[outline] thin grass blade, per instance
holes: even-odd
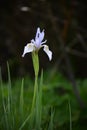
[[[54,112],[52,108],[51,109],[51,115],[49,125],[48,130],[53,130],[54,128],[53,127],[54,123],[53,122],[54,116]]]
[[[1,90],[2,98],[2,102],[4,114],[3,115],[5,120],[4,125],[4,127],[8,130],[9,130],[8,121],[8,119],[6,109],[4,98],[4,93],[2,80],[1,69],[0,67],[0,82]]]
[[[23,95],[24,91],[23,93],[24,89],[24,79],[22,79],[21,89],[20,94],[20,113],[22,121],[23,119],[23,112],[24,100]]]
[[[70,99],[69,101],[69,109],[70,121],[70,130],[72,130],[72,119],[71,110]]]
[[[14,127],[14,119],[13,108],[12,104],[13,106],[12,101],[13,103],[12,93],[11,80],[10,71],[8,62],[7,61],[7,65],[8,75],[8,102],[7,106],[8,118],[10,130],[11,129],[15,128]]]

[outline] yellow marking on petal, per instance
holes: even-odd
[[[52,51],[50,51],[48,46],[47,45],[43,45],[44,49],[43,49],[48,56],[50,61],[52,60]]]

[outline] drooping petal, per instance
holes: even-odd
[[[44,52],[48,55],[50,62],[52,59],[52,51],[50,51],[48,46],[47,45],[43,45],[44,49],[43,47]]]
[[[22,57],[24,57],[26,53],[28,53],[34,51],[34,44],[33,43],[29,43],[24,47],[24,51]]]

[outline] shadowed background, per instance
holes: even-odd
[[[38,0],[34,1],[24,0],[0,0],[0,65],[2,69],[2,71],[3,79],[7,80],[6,71],[7,71],[6,62],[8,61],[10,66],[12,79],[19,76],[23,76],[27,74],[29,75],[33,75],[32,61],[31,56],[30,54],[26,54],[26,55],[23,59],[21,56],[23,52],[24,47],[28,41],[29,43],[31,39],[35,37],[35,35],[37,27],[39,27],[42,29],[40,30],[45,29],[45,39],[47,39],[47,43],[52,51],[53,51],[53,59],[50,63],[46,55],[41,49],[40,52],[40,60],[41,68],[49,69],[49,68],[53,67],[60,71],[67,76],[68,74],[70,78],[70,72],[67,72],[68,70],[67,64],[72,68],[72,70],[76,77],[78,77],[83,78],[87,76],[87,42],[87,17],[86,19],[87,10],[86,1],[78,0],[67,0],[69,1],[63,0]],[[67,58],[69,62],[67,63]]]

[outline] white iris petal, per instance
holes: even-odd
[[[29,43],[24,47],[24,51],[22,57],[24,57],[26,53],[33,52],[35,48],[33,43]]]
[[[46,45],[41,45],[47,42],[47,40],[43,41],[44,37],[45,33],[44,35],[44,30],[41,32],[39,27],[38,26],[36,34],[35,39],[32,39],[30,44],[29,42],[24,48],[24,51],[22,57],[24,57],[26,53],[33,52],[34,51],[38,51],[42,46],[45,53],[46,53],[49,58],[49,60],[52,60],[52,51],[50,51],[48,46]]]
[[[50,62],[52,59],[52,51],[50,51],[48,46],[47,45],[43,45],[44,49],[43,47],[44,52],[48,55]]]

